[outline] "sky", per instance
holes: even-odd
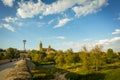
[[[0,48],[6,49],[10,47],[16,48],[20,50],[24,49],[23,48],[23,40],[26,40],[26,48],[27,50],[38,49],[40,41],[42,41],[43,45],[43,47],[48,47],[48,45],[51,45],[51,47],[57,50],[66,50],[72,47],[73,51],[80,51],[84,45],[85,46],[89,49],[93,48],[96,45],[101,45],[103,46],[103,50],[107,50],[108,48],[112,48],[115,52],[120,51],[120,0],[0,0]]]

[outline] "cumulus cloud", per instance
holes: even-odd
[[[119,45],[120,41],[120,37],[113,37],[115,38],[107,39],[100,40],[95,44],[98,45],[102,45],[106,48],[105,49],[111,48],[115,50],[116,51],[120,51],[120,43]]]
[[[71,48],[75,51],[79,51],[81,47],[82,46],[80,42],[77,42],[69,41],[67,42],[63,42],[62,44],[64,47],[64,49],[68,49]]]
[[[108,44],[106,45],[111,44],[113,44],[117,42],[120,42],[120,37],[115,37],[111,39],[107,39],[99,40],[98,43],[95,44],[102,44],[100,45]]]
[[[65,39],[65,37],[63,36],[59,36],[56,38],[61,39]]]
[[[42,0],[38,0],[38,2],[36,3],[32,2],[32,0],[31,0],[27,2],[23,2],[23,1],[19,3],[19,8],[17,10],[17,15],[21,17],[22,18],[31,18],[36,15],[42,12],[44,8],[44,4],[40,1]]]
[[[58,24],[53,28],[57,28],[61,27],[73,19],[65,18],[60,20],[59,20]]]
[[[47,5],[49,4],[44,4],[41,0],[37,0],[39,1],[35,3],[31,0],[26,2],[23,1],[19,3],[19,8],[17,10],[17,15],[21,17],[22,18],[31,18],[35,16],[36,15],[40,14],[44,16],[52,14],[57,14],[65,11],[69,9],[73,9],[71,10],[74,11],[77,17],[78,16],[83,16],[97,12],[99,9],[100,11],[100,8],[107,4],[107,0],[88,0],[90,1],[86,0],[57,0],[56,2],[52,2],[54,3]]]
[[[90,1],[86,0],[85,0],[84,4],[79,3],[83,6],[76,6],[72,8],[73,10],[76,14],[76,16],[86,16],[86,15],[94,13],[98,11],[99,9],[100,11],[100,8],[107,4],[107,0],[88,0]]]
[[[116,29],[113,33],[112,31],[112,34],[120,34],[120,29]]]
[[[12,7],[15,0],[2,0],[3,4],[7,6]]]
[[[2,20],[5,20],[7,22],[16,22],[14,21],[19,20],[15,17],[16,18],[10,17],[6,17],[6,18]]]
[[[89,43],[84,43],[73,41],[69,41],[67,42],[63,42],[62,45],[64,46],[64,50],[67,49],[71,48],[75,51],[80,51],[84,45],[85,46],[88,48],[89,51],[93,46],[93,45]]]
[[[11,26],[8,24],[1,24],[0,26],[2,29],[2,27],[7,29],[13,32],[16,30]]]
[[[52,3],[54,4],[48,5],[46,5],[46,9],[44,10],[43,15],[46,15],[59,13],[64,11],[68,9],[69,8],[70,8],[75,5],[78,1],[79,0],[57,0],[59,1]]]

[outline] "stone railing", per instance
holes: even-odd
[[[17,62],[15,67],[14,68],[7,76],[6,80],[32,80],[32,76],[30,70],[30,66],[33,66],[33,62],[32,64],[29,60],[21,60]],[[29,64],[30,64],[30,65],[29,66]]]

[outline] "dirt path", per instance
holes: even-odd
[[[13,61],[15,62],[11,62],[3,65],[0,65],[0,80],[5,80],[6,77],[12,69],[16,64],[17,61]]]

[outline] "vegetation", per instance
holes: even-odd
[[[0,49],[0,60],[8,59],[12,60],[10,59],[15,59],[20,57],[20,53],[19,50],[18,50],[15,48],[9,48],[5,50],[4,49]]]
[[[94,48],[89,51],[88,51],[86,46],[83,47],[82,51],[77,52],[73,52],[72,48],[65,51],[59,50],[55,52],[57,53],[52,53],[48,54],[45,52],[41,52],[36,50],[32,50],[29,54],[29,56],[33,62],[37,65],[37,68],[34,70],[32,70],[33,75],[35,80],[39,79],[48,80],[56,77],[52,74],[56,74],[56,72],[63,73],[61,74],[65,73],[65,77],[68,79],[73,80],[117,80],[116,77],[119,79],[118,80],[120,79],[118,72],[119,74],[120,70],[120,55],[118,51],[118,54],[116,53],[111,49],[109,49],[105,52],[102,51],[103,46],[96,45]],[[42,65],[54,65],[54,67],[48,68],[43,69]],[[112,77],[111,75],[117,76],[115,77],[111,78]],[[115,72],[112,72],[113,71]]]
[[[96,45],[95,47],[94,47],[90,50],[88,50],[86,46],[83,46],[82,50],[78,52],[73,52],[72,48],[65,51],[59,50],[53,53],[47,53],[43,51],[33,50],[29,51],[28,56],[32,62],[36,65],[36,68],[32,70],[31,70],[33,78],[33,80],[43,80],[56,79],[56,75],[59,79],[62,74],[66,79],[75,80],[120,80],[120,52],[114,52],[111,48],[109,49],[105,52],[102,51],[103,46]],[[0,49],[0,59],[11,58],[17,58],[19,55],[19,51],[16,49],[12,48],[8,48],[7,50]],[[6,55],[4,54],[5,52],[6,54]]]

